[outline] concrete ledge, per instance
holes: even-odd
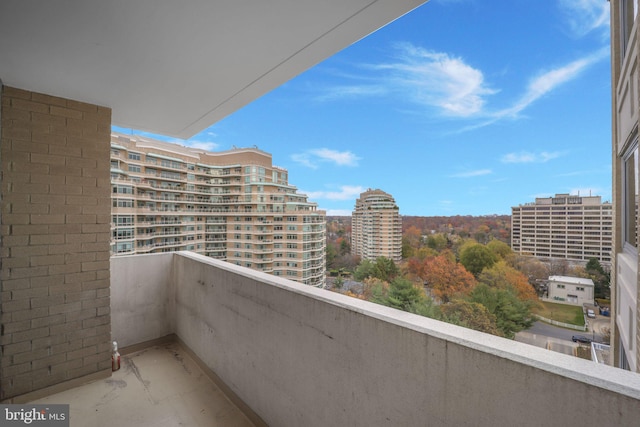
[[[172,312],[175,318],[161,320],[176,327],[171,331],[217,383],[221,384],[239,407],[250,407],[264,424],[281,426],[374,425],[512,425],[527,426],[576,424],[576,413],[569,408],[580,408],[582,425],[633,425],[640,417],[640,375],[393,309],[287,280],[191,253],[176,253],[171,260],[169,304],[145,304],[132,317],[156,319]],[[136,284],[144,295],[144,288],[155,289],[156,283],[145,284],[146,272],[161,259],[148,257],[138,260],[134,274],[120,285]],[[154,327],[143,322],[124,332],[133,340],[144,341]],[[162,313],[145,313],[159,308]]]

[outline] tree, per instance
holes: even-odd
[[[379,304],[386,305],[386,301],[388,292],[389,284],[378,279],[374,278],[368,278],[363,281],[363,289],[362,296],[365,300]]]
[[[478,281],[493,287],[502,289],[513,288],[519,299],[527,301],[537,301],[537,295],[534,288],[529,282],[528,278],[522,273],[510,266],[505,261],[501,261],[488,268],[483,270],[478,277]]]
[[[469,294],[468,301],[481,304],[487,308],[489,312],[496,316],[496,324],[503,336],[512,339],[514,338],[517,332],[527,329],[532,326],[535,320],[531,314],[531,309],[533,302],[520,300],[513,289],[509,288],[505,289],[493,288],[483,283],[479,283]]]
[[[493,239],[485,246],[495,255],[496,259],[500,259],[505,260],[513,256],[513,252],[509,245],[497,239]]]
[[[403,253],[403,258],[404,257],[407,258],[413,255],[421,246],[421,238],[422,232],[417,226],[412,225],[403,230],[403,252],[406,250],[407,254]]]
[[[330,269],[334,267],[334,263],[336,259],[337,255],[337,251],[335,246],[332,242],[328,242],[326,246],[326,263],[327,269]]]
[[[387,305],[405,311],[411,311],[412,308],[422,303],[426,296],[424,293],[423,289],[419,288],[407,279],[399,277],[394,280],[390,283],[387,298]]]
[[[341,238],[339,240],[339,254],[342,256],[349,254],[351,251],[351,246],[347,239]]]
[[[373,272],[374,266],[373,262],[367,259],[363,259],[360,263],[356,268],[354,272],[354,279],[358,281],[363,281],[368,278],[373,276]]]
[[[599,261],[595,258],[591,258],[586,265],[585,269],[588,276],[594,281],[594,296],[597,298],[610,298],[610,273],[603,268]]]
[[[335,278],[333,282],[333,286],[337,289],[341,289],[344,284],[344,279],[340,276],[339,276]]]
[[[486,268],[490,268],[496,261],[494,254],[485,246],[477,243],[475,244],[466,246],[461,250],[460,257],[460,261],[465,268],[476,277]]]
[[[468,328],[495,335],[502,335],[497,327],[496,320],[496,316],[490,312],[484,305],[474,302],[462,300],[455,300],[440,307],[444,321]]]
[[[400,274],[400,270],[391,259],[383,257],[378,257],[375,262],[366,259],[362,261],[354,271],[354,279],[358,281],[362,281],[370,277],[374,277],[387,282],[391,281]]]
[[[461,265],[455,262],[453,256],[449,251],[445,251],[441,255],[425,259],[422,264],[419,276],[435,297],[446,303],[456,295],[468,293],[475,285],[476,281],[472,275]]]
[[[380,279],[384,281],[390,282],[399,275],[400,271],[396,265],[393,260],[385,257],[378,257],[375,262],[372,273],[373,276]]]
[[[570,267],[568,261],[565,259],[559,259],[551,258],[548,263],[549,273],[550,276],[558,275],[562,276],[566,276],[568,274]]]
[[[448,242],[447,238],[441,233],[432,234],[427,237],[427,241],[426,243],[428,247],[436,251],[436,252],[440,252],[447,248]]]

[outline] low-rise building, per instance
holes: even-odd
[[[576,305],[581,305],[585,303],[593,304],[594,300],[594,283],[591,279],[565,276],[550,276],[548,283],[548,298],[555,302]]]

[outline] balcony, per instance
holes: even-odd
[[[224,384],[231,400],[247,404],[249,415],[272,426],[487,425],[576,425],[577,419],[586,425],[636,425],[640,415],[640,375],[489,335],[300,284],[191,253],[185,252],[111,258],[111,303],[112,335],[122,347],[139,345],[165,337],[175,337],[180,348]],[[110,411],[90,414],[107,420],[118,419],[118,411],[128,411],[139,419],[152,411],[124,403]],[[202,390],[182,396],[187,401],[199,402],[209,399],[211,391]],[[169,372],[157,379],[170,393],[182,385],[172,381]],[[79,401],[73,408],[88,404],[86,394],[76,393]],[[112,387],[115,396],[127,389]],[[158,411],[165,411],[161,400],[156,401]],[[110,380],[118,382],[120,370]]]

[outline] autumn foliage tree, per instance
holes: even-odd
[[[496,320],[496,316],[490,312],[485,306],[479,303],[462,300],[456,300],[441,306],[440,309],[444,320],[450,323],[487,333],[500,336],[502,335],[497,326]]]
[[[529,282],[528,278],[521,272],[508,265],[505,261],[501,261],[479,274],[478,281],[495,288],[505,289],[510,287],[514,289],[518,298],[525,301],[537,301],[537,295],[534,288]]]
[[[466,294],[475,286],[476,281],[472,275],[460,264],[455,262],[451,254],[446,251],[439,256],[427,258],[422,261],[422,265],[417,268],[418,275],[432,292],[433,296],[446,303],[458,294]]]

